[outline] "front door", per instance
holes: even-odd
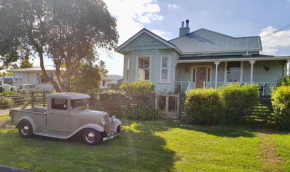
[[[203,88],[204,82],[206,82],[207,76],[207,67],[197,67],[196,70],[196,88]]]
[[[67,99],[57,98],[52,98],[51,101],[51,108],[47,113],[47,129],[51,130],[60,131],[68,131],[69,127],[69,120],[68,105],[68,101]]]

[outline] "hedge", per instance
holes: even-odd
[[[281,129],[290,130],[290,86],[280,86],[282,87],[277,87],[277,89],[276,90],[272,90],[272,97],[273,101],[272,101],[274,113],[275,115],[274,117],[277,128]]]
[[[10,108],[14,106],[14,103],[12,99],[8,98],[2,98],[2,100],[0,102],[0,108]]]
[[[217,91],[211,88],[212,89],[203,89],[205,90],[197,89],[191,90],[187,92],[186,96],[185,105],[186,119],[188,123],[193,124],[203,124],[207,125],[216,124],[223,120],[224,114],[224,102],[223,100]]]
[[[252,112],[253,107],[258,105],[259,92],[258,87],[259,89],[259,84],[248,84],[242,85],[238,84],[234,83],[236,84],[229,84],[224,86],[220,86],[218,90],[225,101],[226,106],[225,107],[226,121],[230,122],[231,123],[240,123],[244,121],[248,115],[250,115]]]

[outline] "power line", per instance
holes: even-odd
[[[260,30],[258,31],[256,31],[245,33],[240,34],[236,35],[232,35],[235,36],[239,36],[246,35],[254,33],[258,33],[262,31]],[[274,26],[272,27],[278,28],[283,27],[288,25],[290,24],[284,24],[286,25]]]
[[[290,27],[290,24],[288,25],[287,26],[280,29],[272,33],[266,35],[260,38],[263,38],[271,35],[276,33],[289,27]]]

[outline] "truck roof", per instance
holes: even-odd
[[[63,92],[59,93],[54,93],[48,94],[48,97],[53,98],[57,98],[72,99],[89,99],[90,97],[90,96],[86,94],[74,93]]]

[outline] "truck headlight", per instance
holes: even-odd
[[[111,118],[111,121],[114,122],[116,121],[116,118],[114,114]]]
[[[106,123],[105,119],[103,117],[101,121],[104,126]]]

